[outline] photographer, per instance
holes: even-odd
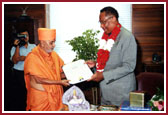
[[[31,50],[37,45],[33,44],[30,44],[29,41],[29,36],[28,31],[24,30],[22,31],[20,31],[19,34],[18,33],[16,37],[15,37],[13,46],[10,53],[11,55],[10,59],[12,59],[10,60],[14,63],[13,70],[13,78],[15,82],[14,83],[14,87],[17,89],[13,92],[15,92],[15,95],[14,95],[16,99],[13,101],[16,101],[15,105],[13,109],[20,110],[25,110],[26,106],[26,92],[27,94],[26,90],[24,78],[24,61],[28,53],[32,51]]]

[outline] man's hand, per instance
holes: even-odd
[[[18,61],[24,61],[26,57],[27,56],[19,56],[18,59]]]
[[[61,80],[60,84],[66,87],[69,86],[70,86],[69,81],[71,80]]]
[[[94,81],[98,82],[104,79],[103,72],[95,72],[97,73],[93,74],[91,78],[86,81]]]
[[[19,39],[15,39],[17,40],[14,40],[14,46],[18,46],[19,42],[20,43]]]
[[[89,67],[90,68],[92,68],[96,66],[96,61],[90,60],[89,60],[85,62]]]

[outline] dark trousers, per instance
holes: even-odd
[[[13,92],[12,90],[13,94],[14,97],[13,98],[12,104],[13,102],[12,106],[13,105],[12,109],[18,111],[25,111],[26,109],[26,108],[27,92],[25,84],[24,75],[24,71],[21,71],[13,69],[13,84],[12,88],[13,86]]]

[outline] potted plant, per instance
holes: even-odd
[[[99,41],[97,37],[96,39],[96,35],[100,32],[99,30],[95,31],[94,31],[90,29],[89,29],[82,33],[82,36],[75,37],[71,40],[67,40],[66,42],[73,47],[72,48],[72,49],[75,53],[76,51],[76,57],[73,61],[77,60],[82,59],[86,61],[87,60],[96,60],[97,58],[97,53],[99,45],[98,46],[98,41]]]

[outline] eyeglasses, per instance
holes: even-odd
[[[113,16],[109,16],[111,17],[106,17],[108,18],[103,21],[99,21],[99,23],[105,25],[109,19],[113,18]]]

